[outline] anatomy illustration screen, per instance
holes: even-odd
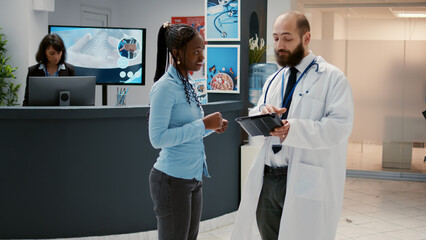
[[[82,76],[87,75],[95,75],[97,84],[126,85],[145,85],[145,48],[146,30],[142,28],[116,28],[94,27],[64,26],[55,26],[51,25],[48,32],[58,34],[63,40],[66,48],[67,54],[66,62],[75,66],[76,75]]]

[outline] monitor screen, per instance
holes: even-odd
[[[66,62],[75,66],[76,75],[81,76],[93,75],[97,77],[97,84],[106,85],[145,85],[145,49],[146,29],[140,28],[129,28],[95,27],[67,26],[49,25],[49,32],[58,34],[63,40],[66,48],[67,54]]]
[[[51,76],[35,77],[30,76],[28,86],[28,96],[29,106],[68,106],[66,105],[75,106],[95,106],[95,100],[96,76],[67,76],[53,77]]]

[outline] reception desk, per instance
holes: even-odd
[[[149,192],[148,180],[149,172],[158,155],[159,150],[153,149],[149,141],[147,115],[149,106],[110,107],[0,107],[0,239],[19,238],[60,238],[107,235],[147,231],[156,229],[156,220]],[[240,115],[243,105],[241,101],[224,101],[203,105],[206,114],[219,110],[229,122],[228,130],[223,134],[212,134],[204,140],[211,179],[204,179],[204,202],[202,220],[213,218],[237,210],[239,202],[239,149],[241,145],[241,131],[234,119]]]

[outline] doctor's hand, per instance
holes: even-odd
[[[227,130],[228,121],[226,119],[222,119],[222,127],[214,130],[216,133],[220,134],[224,132],[225,132],[226,128]]]
[[[281,143],[285,140],[288,134],[290,127],[290,123],[286,120],[282,120],[283,125],[282,127],[278,127],[274,129],[274,130],[269,133],[273,136],[281,137],[280,138]]]
[[[202,119],[204,123],[205,127],[205,129],[209,129],[214,130],[222,128],[223,120],[222,116],[220,112],[214,112],[216,113],[212,113],[206,116]]]
[[[261,108],[261,113],[263,114],[272,113],[276,113],[281,116],[281,115],[287,111],[287,109],[285,108],[278,108],[272,105],[268,104],[267,104]]]

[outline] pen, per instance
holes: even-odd
[[[124,103],[125,98],[128,90],[130,88],[127,88],[124,92],[124,88],[123,87],[124,94],[122,96],[121,101],[121,105],[125,104]]]
[[[119,89],[117,86],[117,97],[116,106],[118,106],[120,97],[119,93]]]

